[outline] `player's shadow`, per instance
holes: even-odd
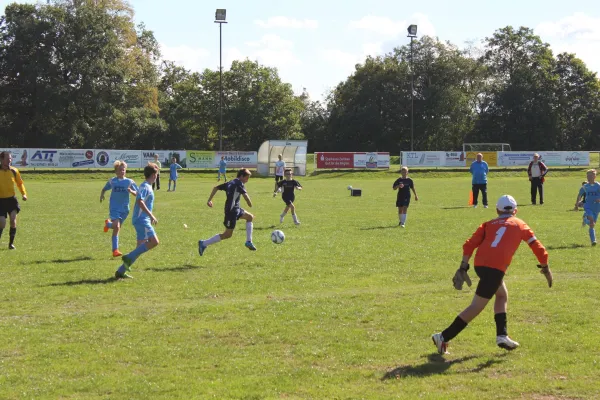
[[[545,247],[549,250],[571,249],[575,249],[587,247],[586,245],[575,243],[571,244],[569,244],[555,245],[557,246],[549,245]]]
[[[462,363],[480,357],[473,355],[460,358],[448,361],[440,354],[435,353],[428,355],[428,362],[418,365],[407,365],[398,367],[385,373],[381,380],[396,379],[411,377],[427,377],[433,375],[444,373],[454,365]],[[497,364],[503,362],[503,360],[497,359],[491,359],[481,363],[476,367],[468,371],[476,373]],[[500,356],[501,357],[505,356],[505,354]]]
[[[203,269],[207,267],[200,266],[196,266],[188,264],[183,264],[185,265],[173,267],[159,268],[145,268],[144,271],[161,272],[181,272],[198,269]]]
[[[396,228],[400,226],[397,224],[393,224],[395,225],[382,226],[364,227],[358,229],[363,230],[378,230],[385,229]]]
[[[84,279],[77,281],[71,281],[56,283],[49,284],[44,286],[50,287],[65,286],[90,285],[109,284],[117,281],[118,280],[114,277],[103,279]]]
[[[445,207],[441,207],[441,209],[449,210],[458,209],[462,209],[471,208],[474,206],[465,205],[467,206],[461,206]]]
[[[276,228],[276,225],[270,225],[272,226],[262,227],[255,227],[252,229],[257,230],[268,230]]]
[[[33,264],[37,265],[49,263],[57,263],[59,264],[76,262],[93,260],[94,259],[88,256],[79,256],[81,257],[77,257],[69,259],[64,259],[44,260],[40,260],[24,262],[21,262],[22,265],[28,265]]]

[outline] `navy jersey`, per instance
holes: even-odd
[[[224,210],[226,214],[227,213],[240,208],[240,198],[242,195],[247,193],[243,182],[238,178],[236,178],[228,182],[222,184],[218,186],[218,189],[226,192],[227,197]]]
[[[295,188],[300,187],[301,187],[300,183],[297,181],[293,179],[289,180],[282,180],[277,182],[277,186],[281,188],[282,186],[283,190],[282,197],[286,196],[292,196],[294,193]]]
[[[400,198],[409,198],[411,197],[410,188],[414,189],[414,185],[412,179],[410,178],[399,178],[394,182],[393,187],[397,186],[402,183],[404,185],[402,188],[398,188],[398,192],[397,197]]]

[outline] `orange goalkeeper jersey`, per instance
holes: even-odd
[[[510,264],[513,257],[519,246],[521,241],[526,241],[536,256],[540,264],[548,264],[548,253],[542,244],[538,241],[530,227],[522,220],[513,216],[503,216],[484,223],[480,225],[476,232],[463,244],[463,254],[471,256],[477,248],[474,263],[475,266],[484,266],[494,268],[505,272]]]

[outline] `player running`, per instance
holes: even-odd
[[[575,204],[575,210],[577,210],[583,197],[585,199],[583,205],[584,210],[582,226],[589,225],[589,234],[592,246],[597,244],[595,232],[595,227],[600,211],[600,183],[595,182],[596,176],[596,169],[591,169],[587,171],[587,183],[581,187]]]
[[[458,315],[449,327],[440,333],[431,336],[439,354],[446,354],[448,342],[458,335],[486,306],[491,298],[495,296],[494,308],[496,328],[496,344],[500,347],[508,350],[512,350],[518,347],[519,343],[511,339],[507,333],[507,307],[508,295],[506,286],[503,280],[505,273],[511,262],[513,256],[522,241],[526,241],[540,263],[541,273],[545,275],[549,287],[552,287],[553,279],[552,274],[548,266],[548,253],[529,226],[523,221],[515,217],[517,210],[517,203],[512,196],[506,195],[500,197],[496,205],[498,217],[482,224],[472,236],[463,244],[463,260],[453,279],[454,288],[461,291],[465,280],[470,287],[471,282],[467,272],[469,268],[468,262],[477,247],[474,270],[480,279],[472,303]]]
[[[123,263],[114,274],[116,279],[132,278],[128,273],[132,264],[135,262],[140,255],[158,246],[159,241],[152,225],[156,225],[158,221],[152,212],[154,200],[154,194],[152,188],[152,183],[154,183],[158,174],[158,167],[154,164],[149,163],[144,169],[144,175],[146,179],[140,186],[136,196],[136,200],[132,219],[132,223],[135,229],[137,237],[137,247],[132,251],[122,257]]]
[[[411,197],[410,189],[411,191],[411,188],[415,196],[415,200],[418,201],[418,197],[414,187],[414,183],[412,179],[408,177],[408,168],[404,166],[401,169],[401,177],[396,180],[393,185],[393,190],[398,190],[396,205],[398,208],[399,225],[404,229],[406,221],[407,215],[407,210],[409,206]]]
[[[8,250],[15,250],[14,241],[17,229],[17,215],[20,211],[20,207],[17,199],[14,187],[16,185],[22,196],[22,201],[27,201],[27,193],[22,179],[20,173],[17,168],[11,166],[12,160],[12,155],[10,151],[0,152],[0,238],[6,225],[6,218],[10,218],[9,241]]]
[[[119,257],[123,255],[119,250],[119,234],[122,224],[126,219],[130,211],[129,198],[129,194],[137,195],[137,186],[133,180],[125,177],[127,169],[127,162],[118,160],[113,164],[116,176],[108,180],[101,192],[100,197],[100,203],[104,200],[105,191],[112,190],[109,203],[109,219],[105,219],[104,232],[108,232],[109,228],[113,230],[112,239],[112,247],[113,257]]]
[[[282,199],[286,205],[286,206],[283,212],[280,216],[280,223],[283,223],[285,216],[290,209],[291,211],[293,220],[296,225],[300,225],[300,222],[297,217],[295,205],[292,203],[295,199],[294,189],[302,190],[302,187],[299,182],[293,179],[293,174],[292,169],[285,169],[285,180],[279,181],[276,184],[278,188],[283,188]]]
[[[253,207],[244,185],[250,180],[251,172],[247,169],[240,169],[237,174],[236,178],[228,182],[215,186],[212,191],[206,204],[212,209],[213,205],[212,199],[219,190],[225,191],[227,196],[224,211],[225,216],[224,219],[225,230],[223,234],[218,234],[206,240],[201,240],[197,243],[200,256],[202,256],[208,246],[219,242],[223,240],[231,238],[238,219],[242,219],[246,221],[246,239],[245,246],[250,250],[257,250],[252,241],[253,221],[254,216],[240,207],[240,197],[244,198],[249,207]]]

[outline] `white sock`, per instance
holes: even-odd
[[[204,245],[206,246],[220,242],[221,240],[220,234],[218,234],[204,241]]]
[[[247,222],[246,225],[246,232],[247,240],[248,242],[252,242],[253,222]]]
[[[293,215],[292,213],[293,220],[296,224],[298,221],[297,215],[294,213]]]
[[[406,222],[407,214],[402,214],[401,217],[401,221],[399,221],[403,224],[407,223]]]
[[[399,222],[402,222],[402,215],[404,214],[398,213]]]

